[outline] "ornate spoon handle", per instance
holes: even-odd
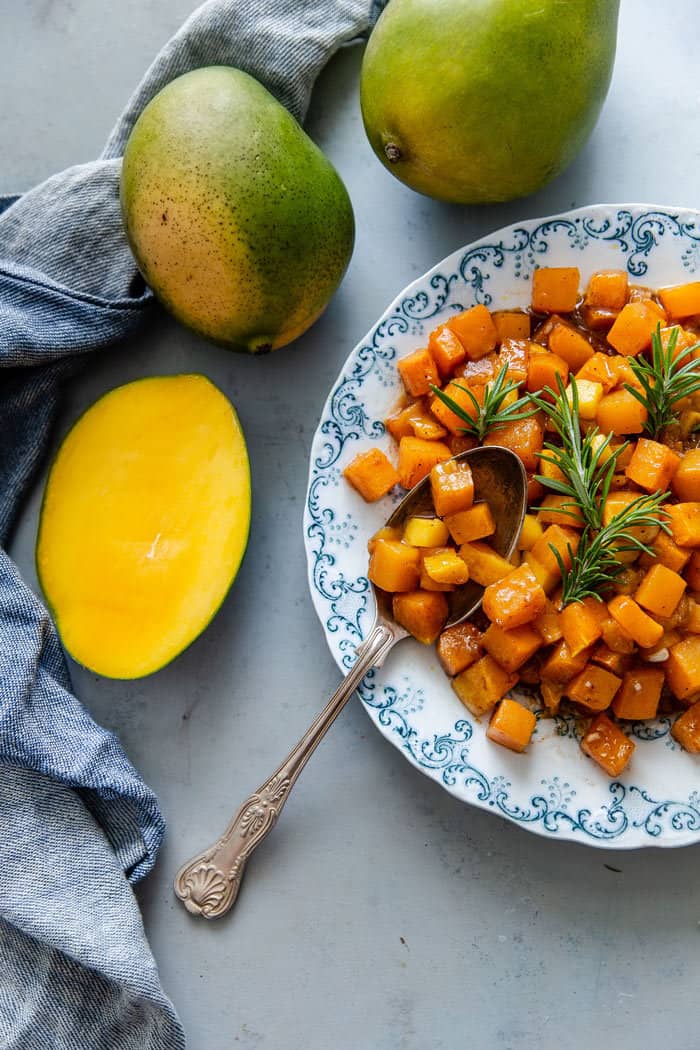
[[[176,894],[191,913],[210,919],[218,918],[227,912],[236,900],[248,858],[274,826],[296,780],[316,747],[368,671],[381,663],[393,645],[406,632],[379,619],[373,626],[367,638],[357,650],[357,660],[332,697],[288,756],[267,781],[244,802],[220,839],[183,866],[176,875],[174,886]]]

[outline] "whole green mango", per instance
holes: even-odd
[[[227,347],[255,353],[275,349],[296,339],[319,317],[342,279],[354,247],[354,217],[348,194],[335,169],[285,108],[253,77],[227,66],[201,68],[173,80],[147,105],[134,126],[125,149],[121,179],[121,203],[127,237],[141,273],[163,305],[192,330]]]
[[[390,0],[368,42],[361,72],[361,104],[366,133],[377,156],[396,177],[424,195],[459,203],[492,203],[529,195],[560,173],[576,155],[592,131],[608,91],[615,54],[619,0]]]

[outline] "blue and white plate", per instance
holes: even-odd
[[[367,579],[367,539],[382,525],[398,496],[368,506],[340,475],[343,469],[358,452],[376,444],[396,458],[382,422],[401,392],[394,361],[425,343],[429,332],[450,315],[480,302],[495,310],[529,305],[532,271],[537,265],[579,266],[584,285],[592,272],[604,268],[627,269],[633,283],[656,287],[691,280],[700,270],[700,212],[647,205],[590,206],[557,216],[510,226],[452,254],[402,292],[350,355],[325,404],[312,447],[304,528],[311,594],[332,654],[344,674],[373,620],[373,598]],[[637,746],[627,771],[613,782],[581,752],[572,719],[541,719],[527,754],[514,754],[486,740],[485,723],[474,720],[456,698],[433,650],[407,638],[394,648],[382,669],[367,676],[359,692],[371,720],[411,763],[462,801],[490,810],[540,834],[601,847],[681,846],[700,841],[700,758],[685,753],[670,736],[670,719],[628,726]]]

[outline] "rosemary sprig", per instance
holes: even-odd
[[[518,384],[513,381],[506,381],[508,366],[504,364],[493,381],[486,384],[483,405],[479,403],[473,392],[467,387],[453,381],[453,385],[468,395],[473,405],[473,412],[464,408],[437,386],[431,385],[432,392],[453,412],[463,421],[464,425],[460,430],[475,437],[481,442],[489,431],[503,426],[508,423],[534,415],[539,409],[527,407],[531,404],[529,396],[522,397],[511,403],[504,406],[505,399],[514,391],[518,389]]]
[[[651,360],[642,355],[628,358],[630,365],[642,387],[641,391],[628,384],[624,387],[647,409],[647,419],[643,429],[655,440],[663,429],[678,418],[675,406],[678,401],[700,390],[700,366],[692,356],[700,347],[700,342],[675,353],[679,331],[677,326],[671,331],[665,350],[662,343],[659,324],[652,335]]]
[[[660,527],[669,533],[668,518],[662,504],[669,494],[665,492],[649,496],[643,494],[623,508],[608,524],[595,531],[588,525],[584,528],[576,553],[568,546],[571,567],[567,569],[565,562],[556,548],[550,544],[562,574],[562,605],[578,602],[589,596],[603,601],[600,590],[610,584],[625,569],[625,564],[617,559],[616,555],[621,552],[630,551],[652,553],[651,548],[638,537],[632,530],[636,528]]]
[[[547,488],[570,499],[559,509],[573,517],[583,516],[584,521],[591,530],[598,531],[602,526],[603,506],[608,495],[617,459],[625,447],[626,443],[613,450],[609,447],[613,435],[608,435],[601,441],[598,426],[593,426],[582,436],[579,421],[579,400],[576,379],[572,376],[570,380],[571,401],[568,397],[561,375],[557,375],[558,395],[554,404],[544,400],[540,393],[530,395],[531,400],[547,415],[560,439],[561,445],[545,442],[541,458],[555,466],[564,475],[564,481],[536,474],[536,479]]]

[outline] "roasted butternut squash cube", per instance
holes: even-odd
[[[390,526],[383,526],[367,541],[367,549],[370,554],[374,551],[376,544],[380,539],[400,542],[402,538],[402,529]]]
[[[634,597],[636,602],[652,614],[659,617],[669,617],[673,614],[685,591],[686,585],[685,581],[681,576],[662,565],[658,564],[653,566],[648,570],[636,591]]]
[[[618,312],[623,308],[627,301],[629,281],[626,271],[616,270],[594,272],[589,281],[585,295],[586,303],[590,306]]]
[[[558,393],[558,387],[557,376],[561,377],[562,381],[565,385],[569,374],[569,366],[561,357],[549,351],[537,351],[531,350],[528,365],[528,375],[526,388],[531,393],[539,393],[547,400],[554,401]]]
[[[467,451],[478,446],[479,443],[475,437],[465,434],[460,434],[456,435],[450,435],[445,439],[451,451],[453,456],[459,455],[463,452]]]
[[[431,472],[431,491],[434,508],[437,515],[442,518],[472,508],[474,493],[474,484],[471,469],[467,462],[455,462],[450,460],[435,466]]]
[[[607,715],[601,713],[594,718],[581,741],[581,749],[592,759],[611,777],[619,776],[628,764],[635,747],[634,743],[623,732]]]
[[[544,609],[532,622],[532,626],[540,635],[546,645],[551,645],[563,638],[558,608],[558,604],[548,598]]]
[[[514,382],[520,385],[527,380],[530,348],[529,339],[507,338],[502,341],[498,356],[499,369],[505,365],[507,369],[506,380]]]
[[[700,752],[700,700],[690,706],[674,723],[671,730],[673,736],[687,752],[696,754]]]
[[[430,473],[432,469],[437,463],[450,459],[452,454],[448,446],[439,441],[429,441],[415,437],[403,437],[399,444],[399,457],[398,472],[399,482],[403,488],[410,489]]]
[[[575,267],[543,267],[535,269],[533,274],[532,289],[532,308],[537,313],[571,313],[576,307],[579,297],[580,271]]]
[[[415,398],[430,393],[431,385],[439,385],[439,378],[437,366],[431,354],[427,348],[422,348],[397,361],[397,367],[407,393]]]
[[[545,566],[536,558],[532,550],[522,552],[522,560],[524,564],[528,565],[536,579],[547,595],[551,594],[559,584],[561,579],[561,574],[558,568],[554,569]]]
[[[640,493],[627,490],[620,490],[609,494],[604,503],[602,519],[604,525],[609,525],[614,518],[640,497]],[[633,526],[628,531],[642,543],[646,545],[652,544],[657,538],[660,532],[660,526]]]
[[[599,383],[603,388],[604,393],[610,392],[618,384],[617,376],[610,366],[608,355],[597,352],[586,361],[576,373],[576,378],[579,382],[584,380]]]
[[[584,669],[590,657],[590,650],[585,650],[573,656],[565,641],[562,639],[556,643],[543,664],[541,670],[542,679],[561,684],[566,684]]]
[[[481,633],[473,624],[465,622],[449,627],[442,631],[438,639],[437,646],[438,657],[445,673],[452,678],[478,660],[482,654]]]
[[[546,607],[546,594],[528,565],[524,563],[501,580],[486,587],[483,597],[482,606],[484,612],[492,622],[505,629],[511,629],[530,622]]]
[[[620,688],[612,703],[612,709],[618,718],[626,720],[637,720],[652,719],[656,717],[665,676],[663,669],[637,666],[624,672]]]
[[[671,485],[674,493],[680,502],[700,502],[700,447],[688,451],[684,454],[672,478]]]
[[[444,379],[451,375],[454,370],[466,357],[466,352],[461,342],[446,323],[437,327],[430,335],[428,348],[437,366],[440,376]]]
[[[483,404],[484,398],[484,386],[468,387],[464,381],[453,380],[444,388],[444,394],[451,399],[470,420],[475,420],[477,416],[478,406]],[[460,433],[465,426],[465,419],[446,404],[436,395],[430,403],[430,409],[432,413],[447,430],[454,434]]]
[[[647,419],[647,410],[634,396],[631,392],[623,388],[604,395],[599,402],[596,414],[596,422],[602,434],[627,435],[634,435],[642,432]]]
[[[608,613],[604,604],[598,602],[594,599],[588,598],[581,602],[573,602],[563,608],[560,614],[560,623],[563,636],[571,652],[574,656],[591,646],[602,637],[602,621]],[[594,607],[599,606],[599,610]]]
[[[643,554],[639,564],[646,568],[657,563],[660,563],[676,573],[681,573],[691,558],[691,550],[687,548],[680,548],[665,531],[660,531],[651,545],[652,555]]]
[[[592,712],[597,712],[607,709],[610,705],[621,684],[621,679],[604,668],[591,662],[567,684],[566,693],[570,700]]]
[[[677,320],[700,314],[700,281],[699,281],[659,289],[659,297],[670,320]]]
[[[620,354],[626,356],[635,356],[651,345],[651,338],[659,323],[660,319],[658,311],[652,310],[652,304],[643,301],[629,303],[623,307],[608,333],[607,338],[609,344]]]
[[[448,543],[449,535],[447,527],[438,517],[430,518],[412,517],[405,522],[403,538],[406,543],[412,546],[425,548],[436,547],[441,547]]]
[[[527,513],[524,518],[523,524],[517,546],[518,550],[530,550],[544,534],[544,530],[534,515]]]
[[[501,556],[486,543],[476,541],[462,544],[459,549],[459,555],[466,563],[469,569],[470,579],[485,587],[501,579],[511,572],[513,568],[509,561]]]
[[[610,614],[630,637],[642,648],[649,648],[659,641],[663,634],[663,627],[644,612],[634,599],[626,595],[618,595],[606,603]]]
[[[492,714],[486,734],[487,738],[493,742],[519,753],[524,751],[530,741],[536,725],[536,717],[533,712],[516,701],[506,697],[502,699]]]
[[[692,554],[684,574],[688,587],[695,592],[700,591],[700,551],[694,551]]]
[[[469,387],[478,386],[483,386],[494,380],[500,368],[500,364],[498,356],[494,351],[484,357],[476,360],[467,359],[454,369],[454,378],[461,380]]]
[[[580,540],[580,535],[575,529],[557,524],[552,524],[547,527],[531,549],[532,554],[543,567],[553,574],[557,581],[561,579],[561,571],[559,562],[560,558],[567,571],[571,568],[573,557],[577,550]]]
[[[414,436],[415,432],[412,423],[413,416],[424,411],[420,401],[413,401],[406,405],[403,405],[395,409],[384,421],[385,428],[391,435],[397,443],[405,436]]]
[[[571,496],[549,493],[541,501],[537,517],[541,524],[555,524],[572,527],[583,527],[584,522],[578,504]]]
[[[539,414],[521,419],[516,419],[503,425],[491,429],[487,434],[483,443],[485,446],[496,445],[508,448],[520,458],[526,470],[534,471],[537,467],[540,453],[543,447],[544,433],[544,422]]]
[[[456,543],[461,544],[469,543],[491,535],[495,532],[495,522],[488,503],[484,502],[478,502],[468,509],[445,517],[444,522]]]
[[[382,451],[377,448],[372,448],[365,452],[358,454],[344,470],[343,474],[346,479],[367,502],[375,502],[387,494],[399,482],[399,476],[395,468]]]
[[[452,681],[453,688],[460,700],[474,716],[478,718],[489,710],[517,683],[518,675],[504,670],[489,654],[485,654],[455,677]]]
[[[667,489],[681,461],[679,456],[671,450],[668,446],[652,440],[640,437],[636,443],[630,462],[625,471],[627,478],[647,492],[653,493]]]
[[[368,577],[377,587],[388,592],[409,592],[417,586],[420,572],[420,551],[402,542],[383,539],[377,539],[370,558]]]
[[[418,587],[422,590],[446,592],[451,592],[456,589],[456,585],[449,583],[440,583],[433,579],[428,573],[425,566],[426,557],[430,557],[437,554],[441,554],[454,548],[446,547],[440,547],[436,548],[424,548],[420,549],[421,557],[420,575]]]
[[[447,601],[443,593],[416,590],[405,593],[394,594],[392,605],[394,619],[422,644],[430,644],[436,640],[444,626],[449,614]]]
[[[483,647],[506,671],[513,672],[517,670],[531,658],[543,645],[542,637],[530,624],[514,628],[507,631],[492,623],[483,635],[482,640]]]
[[[447,431],[432,414],[427,407],[423,406],[422,402],[417,402],[419,407],[410,413],[408,417],[408,422],[414,436],[427,440],[440,440],[446,436]]]
[[[695,694],[700,692],[700,635],[690,635],[672,647],[665,665],[666,679],[669,687],[676,698],[685,701],[695,697]]]
[[[523,311],[494,311],[491,315],[497,334],[498,342],[502,344],[507,340],[529,340],[531,322],[529,314]]]
[[[700,634],[700,604],[694,601],[689,601],[689,607],[687,616],[683,625],[683,630],[690,634]]]
[[[469,571],[467,565],[453,548],[445,548],[444,550],[426,555],[423,560],[424,569],[434,582],[459,586],[465,584],[469,578]]]
[[[494,349],[498,341],[498,332],[488,309],[482,305],[476,305],[450,319],[447,323],[463,345],[468,357],[473,360],[483,357]]]
[[[587,360],[593,356],[594,348],[585,336],[574,327],[563,322],[559,322],[553,328],[549,335],[548,342],[549,349],[567,363],[571,371],[576,371],[582,367]]]
[[[612,651],[621,655],[628,655],[634,652],[635,648],[635,642],[625,629],[611,616],[602,621],[601,627],[603,641]]]
[[[583,379],[575,379],[578,402],[578,413],[580,420],[591,421],[595,420],[598,407],[603,396],[604,390],[601,383]],[[567,399],[572,406],[574,400],[573,387],[571,383],[566,389]]]
[[[601,642],[593,651],[591,658],[592,662],[604,668],[619,677],[621,677],[629,664],[630,656],[615,652],[608,647],[605,642]]]
[[[672,538],[676,544],[682,547],[700,547],[700,501],[694,501],[675,504],[667,504],[664,508],[668,515]]]

